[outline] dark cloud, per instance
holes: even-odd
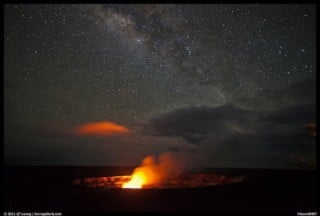
[[[143,131],[154,135],[167,136],[180,136],[192,143],[197,143],[204,139],[210,135],[214,134],[218,136],[226,135],[226,132],[239,130],[240,134],[242,129],[236,127],[239,122],[244,121],[251,122],[257,117],[257,113],[253,111],[241,109],[236,107],[231,104],[228,104],[223,106],[213,108],[209,107],[192,107],[179,109],[173,112],[154,118],[150,120],[150,126],[146,126]]]
[[[151,134],[158,136],[174,136],[181,137],[193,144],[196,144],[201,149],[206,149],[207,157],[213,157],[217,163],[236,163],[243,164],[243,161],[248,161],[248,164],[256,163],[261,165],[269,163],[275,164],[280,163],[285,166],[290,165],[290,153],[306,153],[306,157],[310,156],[313,150],[306,145],[313,140],[302,126],[307,122],[315,122],[315,104],[293,106],[279,109],[272,111],[258,112],[250,110],[246,110],[230,104],[227,104],[219,107],[190,107],[177,110],[151,119],[148,125],[144,125],[144,133]],[[276,155],[282,151],[282,155]]]
[[[301,105],[290,107],[286,107],[275,111],[262,118],[262,120],[271,121],[275,123],[281,123],[285,124],[290,123],[303,123],[313,121],[315,121],[316,116],[316,108],[315,104],[304,104],[306,105]]]
[[[227,104],[219,107],[195,107],[183,108],[151,119],[148,125],[144,125],[144,133],[160,136],[180,136],[195,144],[199,143],[203,139],[214,136],[215,137],[224,137],[232,135],[237,135],[241,136],[246,135],[254,135],[260,137],[274,136],[276,138],[295,137],[302,133],[302,124],[315,121],[315,105],[313,104],[288,107],[269,112],[258,112],[250,110],[246,110],[235,106],[231,104]]]

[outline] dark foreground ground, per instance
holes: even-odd
[[[133,168],[87,167],[4,167],[4,211],[11,212],[96,212],[123,211],[203,211],[226,212],[291,212],[295,214],[299,212],[313,212],[317,211],[316,202],[316,175],[315,171],[291,170],[216,169],[208,169],[202,172],[235,176],[240,175],[246,176],[245,180],[241,183],[192,189],[155,189],[133,190],[115,189],[107,190],[84,188],[72,185],[72,181],[77,178],[90,177],[95,177],[130,174]]]

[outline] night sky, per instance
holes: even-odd
[[[40,165],[98,165],[115,166],[136,165],[147,155],[158,155],[165,152],[170,152],[187,158],[190,163],[205,167],[308,168],[315,167],[315,137],[305,126],[315,124],[316,95],[316,5],[283,5],[251,4],[165,5],[88,4],[64,5],[54,4],[4,5],[4,148],[5,164]]]

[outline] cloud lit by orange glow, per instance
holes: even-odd
[[[81,125],[76,128],[75,129],[75,134],[78,135],[88,136],[93,135],[105,136],[112,135],[122,134],[130,132],[130,130],[124,126],[117,124],[113,122],[108,121],[104,121],[102,122],[94,122],[88,123]]]

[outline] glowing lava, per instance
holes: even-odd
[[[241,182],[244,180],[245,176],[229,176],[212,174],[190,173],[183,173],[185,162],[180,158],[178,156],[171,153],[164,153],[156,157],[152,156],[148,156],[143,159],[141,164],[135,169],[131,175],[90,178],[78,179],[74,180],[74,184],[80,186],[82,185],[93,188],[106,188],[110,189],[115,188],[133,189],[170,188],[192,188],[234,183]]]
[[[212,174],[190,173],[183,173],[185,163],[178,155],[170,153],[164,153],[156,157],[152,156],[148,156],[143,159],[141,164],[137,167],[136,167],[131,175],[90,178],[78,179],[74,180],[74,184],[80,186],[82,185],[93,188],[106,188],[110,189],[114,188],[135,189],[168,188],[192,188],[234,183],[241,182],[244,180],[245,176],[229,176]]]
[[[143,185],[146,184],[147,180],[147,175],[146,177],[145,173],[141,172],[135,172],[132,176],[131,180],[123,184],[122,187],[123,188],[139,189],[142,188]]]
[[[163,153],[157,158],[153,156],[148,156],[144,158],[140,166],[136,168],[131,176],[131,179],[123,184],[121,188],[135,188],[158,187],[170,177],[170,176],[175,175],[181,171],[182,167],[178,159],[174,158],[171,153]]]

